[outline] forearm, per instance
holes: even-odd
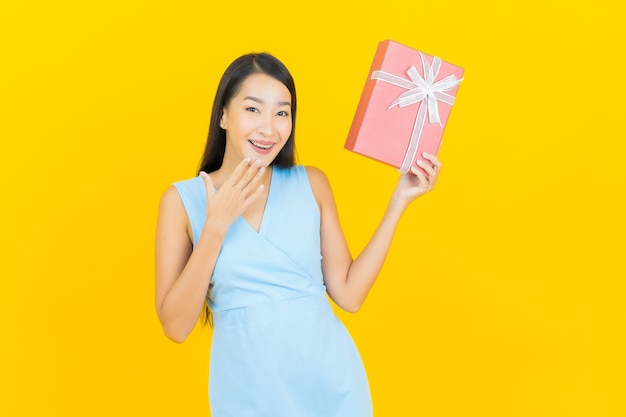
[[[159,317],[166,335],[171,339],[177,342],[182,342],[190,334],[198,320],[202,308],[204,304],[215,264],[217,260],[223,239],[223,233],[205,229],[202,233],[182,272],[165,296],[159,310]]]
[[[364,301],[377,278],[382,268],[390,248],[395,231],[406,206],[392,199],[392,201],[388,206],[379,224],[371,238],[363,250],[354,260],[351,264],[347,274],[345,288],[346,300],[345,298],[346,309],[350,311],[357,311]]]

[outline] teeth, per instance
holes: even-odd
[[[273,145],[271,144],[267,145],[263,145],[256,142],[252,140],[249,141],[253,144],[253,145],[262,149],[268,149]]]

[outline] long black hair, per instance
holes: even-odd
[[[297,100],[294,80],[290,73],[283,63],[273,56],[266,53],[251,53],[242,56],[233,61],[225,71],[219,83],[213,105],[206,147],[200,165],[199,171],[212,172],[220,168],[223,162],[226,145],[226,131],[219,127],[223,109],[239,91],[243,82],[252,74],[262,73],[272,77],[284,84],[291,94],[291,107],[292,127],[291,134],[286,143],[271,164],[287,168],[292,167],[295,163],[295,143],[294,139],[295,133],[296,109]]]
[[[220,127],[220,121],[223,109],[239,91],[244,81],[251,75],[259,73],[269,75],[284,84],[291,94],[291,106],[292,128],[291,133],[286,143],[271,164],[286,168],[292,167],[295,163],[295,127],[297,103],[295,85],[293,78],[284,64],[270,54],[264,53],[251,53],[239,57],[227,67],[219,83],[213,105],[207,140],[204,153],[198,170],[210,173],[219,169],[222,165],[226,146],[226,131]],[[212,316],[208,302],[210,295],[210,287],[200,316],[203,323],[212,325]]]

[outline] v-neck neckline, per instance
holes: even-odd
[[[259,229],[257,230],[245,219],[243,215],[239,217],[242,222],[247,226],[247,228],[257,235],[261,235],[264,230],[269,206],[270,206],[270,200],[272,196],[273,185],[276,172],[275,171],[275,167],[272,167],[270,175],[270,179],[268,187],[268,191],[259,226]]]

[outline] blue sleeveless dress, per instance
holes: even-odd
[[[327,298],[321,268],[319,211],[304,166],[296,166],[289,169],[273,168],[266,205],[259,232],[253,229],[243,217],[239,217],[228,230],[212,277],[209,303],[213,313],[214,325],[210,355],[209,394],[212,417],[369,417],[373,413],[367,377],[359,354],[348,332],[335,315]],[[175,183],[191,222],[195,245],[203,228],[206,217],[206,191],[202,178],[196,178]]]

